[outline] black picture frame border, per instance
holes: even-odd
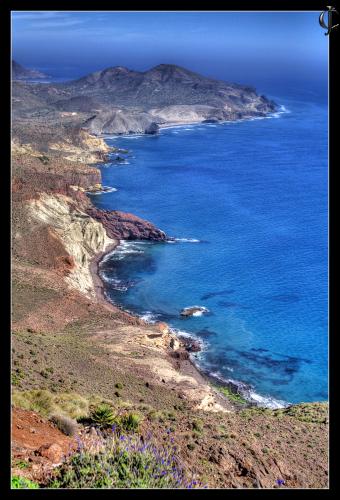
[[[84,10],[103,11],[107,10],[118,11],[239,11],[314,11],[321,12],[326,10],[326,2],[317,1],[261,0],[230,1],[222,3],[210,1],[208,8],[174,0],[166,6],[163,2],[161,7],[154,2],[143,3],[142,7],[135,2],[129,2],[129,8],[114,9],[115,4],[105,0],[44,0],[2,0],[0,4],[1,14],[0,46],[2,75],[0,80],[3,85],[3,124],[9,124],[1,134],[4,145],[2,152],[2,184],[9,187],[3,191],[1,198],[3,222],[10,236],[10,153],[11,115],[10,103],[11,91],[11,11],[37,11],[41,10],[64,11],[80,11]],[[340,26],[329,34],[329,40],[329,397],[330,419],[330,448],[329,489],[280,489],[273,492],[278,495],[297,495],[328,496],[337,492],[339,482],[336,467],[338,440],[336,408],[336,375],[337,361],[336,342],[337,338],[336,319],[335,277],[336,251],[336,235],[335,220],[337,195],[336,174],[339,163],[336,145],[338,141],[337,126],[339,109],[338,93],[340,88],[337,69],[340,59],[338,49]],[[10,490],[10,416],[11,412],[10,385],[10,356],[11,352],[10,329],[10,237],[7,245],[2,244],[3,266],[7,279],[1,281],[4,288],[3,301],[2,328],[0,355],[3,359],[0,364],[2,385],[2,435],[6,440],[1,449],[1,459],[2,467],[0,476],[1,492],[11,495],[56,495],[60,494],[101,495],[109,494],[134,497],[145,494],[140,490],[115,490],[114,492],[106,490],[63,490],[63,494],[56,490]],[[272,494],[273,490],[236,490],[228,489],[210,490],[193,490],[195,496],[220,495],[262,495]],[[170,494],[179,496],[188,494],[183,490],[171,490]],[[330,2],[340,13],[340,2]],[[147,495],[158,495],[159,490],[148,490]],[[325,36],[324,32],[320,26],[320,36]]]

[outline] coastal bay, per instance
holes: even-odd
[[[289,112],[267,119],[229,123],[177,127],[163,131],[159,137],[126,137],[106,139],[108,143],[130,150],[123,165],[115,163],[114,158],[101,168],[105,182],[118,188],[117,192],[96,197],[93,201],[99,208],[117,207],[140,214],[179,240],[174,245],[129,243],[104,269],[108,297],[129,310],[152,321],[168,321],[177,331],[185,330],[195,335],[209,346],[205,352],[197,355],[201,367],[225,380],[246,382],[248,393],[264,404],[322,400],[327,398],[327,343],[324,332],[327,327],[327,275],[323,277],[323,287],[314,288],[314,276],[319,276],[327,255],[327,174],[325,136],[317,138],[320,128],[308,139],[307,117],[312,107],[322,128],[327,116],[322,104],[278,96],[275,101],[285,104]],[[185,321],[179,319],[179,310],[195,304],[209,307],[210,315]],[[300,153],[298,173],[292,155],[300,141],[306,141]],[[276,244],[286,244],[286,255],[276,254]],[[256,142],[261,152],[254,157],[252,141]],[[307,184],[309,190],[304,198],[300,187]],[[315,251],[320,252],[320,262],[314,261]],[[214,205],[215,188],[219,205]],[[314,197],[321,184],[324,190]],[[318,217],[313,206],[319,203]],[[250,258],[252,269],[244,264]],[[205,183],[210,185],[209,192],[204,189]],[[307,342],[310,356],[305,356]],[[313,142],[314,150],[310,149],[308,141]]]

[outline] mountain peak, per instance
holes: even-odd
[[[127,73],[131,71],[127,68],[122,66],[113,66],[115,67],[111,67],[104,70],[102,72],[120,73]]]
[[[164,64],[164,63],[156,66],[145,72],[144,75],[153,78],[158,79],[164,82],[170,79],[204,79],[204,77],[187,69],[177,65],[171,64]]]

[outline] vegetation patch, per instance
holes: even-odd
[[[295,418],[300,421],[304,422],[317,423],[327,423],[328,417],[328,403],[318,403],[313,405],[309,404],[305,404],[293,405],[286,408],[280,410],[276,410],[274,413],[280,412],[284,415],[288,415]]]
[[[111,406],[107,404],[102,404],[92,410],[90,414],[90,420],[101,427],[108,427],[114,424],[116,420],[113,410]]]
[[[41,162],[45,165],[47,165],[48,164],[50,160],[49,157],[45,156],[47,155],[43,155],[38,157]]]
[[[247,400],[237,393],[234,393],[229,387],[225,386],[221,386],[215,385],[214,387],[231,401],[237,403],[241,404],[243,405],[248,404]]]
[[[11,489],[38,489],[40,486],[36,483],[26,478],[18,476],[12,476],[11,481]]]
[[[126,436],[126,435],[113,432],[109,437],[103,440],[102,450],[96,453],[91,453],[79,446],[79,452],[72,457],[69,461],[56,469],[53,476],[46,486],[50,488],[101,488],[105,489],[118,488],[199,488],[205,487],[199,480],[188,477],[179,463],[175,453],[175,447],[168,444],[159,448],[150,434],[144,441],[136,434]]]
[[[203,429],[203,422],[204,421],[197,419],[192,422],[192,426],[193,430],[197,432],[198,433],[202,433]]]
[[[88,416],[90,401],[76,393],[53,393],[47,390],[31,390],[29,391],[14,391],[12,394],[12,404],[17,407],[38,412],[39,413],[44,416],[50,416],[53,414],[58,414],[75,419],[81,417]]]

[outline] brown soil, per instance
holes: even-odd
[[[37,413],[17,408],[12,408],[12,430],[11,434],[12,444],[12,471],[13,475],[21,475],[37,481],[39,481],[50,473],[55,465],[62,462],[69,453],[75,451],[77,447],[77,443],[75,439],[67,436],[62,433],[50,422]]]

